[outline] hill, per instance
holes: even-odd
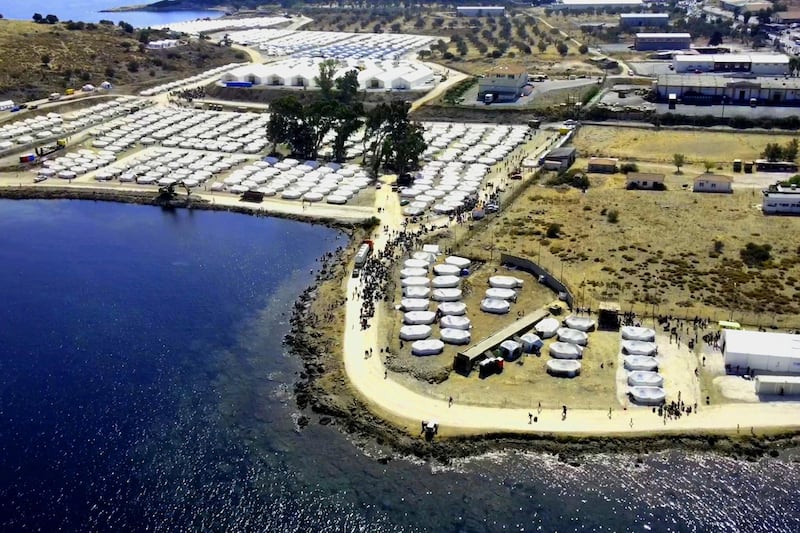
[[[4,50],[0,57],[0,100],[11,99],[21,102],[45,97],[53,92],[62,92],[67,88],[78,88],[87,83],[98,85],[106,79],[122,91],[134,91],[192,75],[228,63],[246,61],[248,57],[242,52],[203,41],[192,40],[178,47],[161,50],[146,50],[141,43],[167,37],[164,33],[105,24],[63,22],[51,25],[22,21],[0,20],[0,49]]]

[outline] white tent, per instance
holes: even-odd
[[[548,373],[554,376],[563,377],[575,377],[580,373],[581,363],[575,360],[569,360],[553,359],[548,361],[546,365]]]

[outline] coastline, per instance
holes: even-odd
[[[342,230],[348,230],[355,227],[362,227],[370,222],[362,224],[324,217],[307,216],[263,209],[258,210],[244,205],[240,206],[221,203],[212,203],[196,196],[192,197],[180,196],[168,203],[159,202],[155,192],[115,189],[80,187],[62,187],[14,186],[12,187],[0,187],[0,199],[19,200],[80,200],[101,201],[156,206],[169,209],[179,208],[231,212],[253,216],[272,217],[301,222],[321,225]]]
[[[570,464],[579,464],[583,455],[610,453],[642,454],[675,449],[713,453],[748,460],[769,456],[776,457],[793,450],[800,450],[800,433],[789,429],[760,430],[758,435],[739,435],[721,431],[678,431],[660,434],[637,433],[592,435],[514,432],[499,431],[482,434],[454,434],[428,442],[391,421],[391,417],[382,417],[372,411],[350,386],[345,375],[343,358],[329,348],[329,338],[320,334],[314,326],[325,318],[318,316],[313,307],[319,292],[326,283],[334,291],[346,280],[348,260],[354,252],[362,226],[335,220],[257,211],[244,206],[214,204],[199,198],[180,197],[167,205],[160,203],[152,192],[60,187],[0,187],[0,198],[17,200],[46,199],[93,200],[177,208],[213,210],[260,216],[271,216],[333,227],[348,232],[350,243],[344,251],[323,264],[315,280],[298,298],[293,309],[290,332],[284,340],[291,353],[303,362],[304,369],[294,387],[296,403],[303,413],[304,425],[311,423],[308,410],[321,425],[335,424],[361,448],[377,444],[385,451],[378,460],[387,461],[400,456],[411,456],[447,464],[453,459],[473,457],[496,451],[530,451],[551,454]]]
[[[223,13],[227,13],[225,6],[215,6],[211,7],[205,6],[198,6],[186,5],[182,3],[178,5],[165,7],[157,6],[153,4],[141,4],[103,9],[98,11],[102,13],[146,12],[169,12],[192,11],[215,11]]]

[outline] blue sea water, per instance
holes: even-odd
[[[147,0],[131,0],[127,2],[123,0],[32,0],[28,1],[6,0],[0,3],[0,13],[4,18],[11,19],[31,20],[34,13],[39,13],[43,15],[54,14],[61,20],[69,20],[89,22],[97,22],[103,19],[112,21],[116,23],[122,20],[131,24],[136,27],[143,27],[203,18],[216,18],[224,14],[218,11],[189,10],[185,11],[156,12],[138,11],[117,13],[101,12],[103,10],[117,7],[153,3]]]
[[[0,201],[0,531],[366,531],[370,532],[595,531],[800,532],[800,464],[770,459],[751,463],[713,456],[671,452],[641,456],[593,456],[578,466],[566,465],[549,456],[535,453],[498,453],[442,467],[399,458],[383,465],[373,458],[384,451],[356,448],[339,429],[315,422],[299,432],[291,387],[301,366],[281,345],[293,301],[310,279],[317,257],[345,243],[339,231],[301,223],[218,212],[163,211],[158,208],[82,201]]]

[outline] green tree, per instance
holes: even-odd
[[[547,47],[547,44],[543,39],[538,41],[537,46],[538,50],[542,53],[544,53],[546,51]]]
[[[799,144],[797,139],[793,137],[787,144],[784,148],[783,152],[783,156],[785,161],[796,161],[798,154],[798,150]]]
[[[52,25],[58,23],[59,20],[57,16],[51,14],[47,14],[45,18],[45,22]]]
[[[673,155],[673,163],[676,167],[676,174],[680,174],[681,172],[681,167],[684,166],[685,162],[685,158],[684,154],[677,153]]]
[[[581,55],[584,55],[588,53],[589,49],[588,45],[584,44],[581,44],[578,50]]]
[[[40,59],[42,64],[49,67],[49,65],[51,61],[51,57],[50,55],[45,53],[44,55],[43,53]]]
[[[563,42],[559,42],[556,46],[556,49],[558,53],[562,56],[566,56],[569,50],[568,46]]]
[[[330,100],[333,96],[333,90],[335,83],[334,78],[338,65],[338,61],[334,59],[326,59],[319,64],[319,74],[314,78],[315,82],[319,88],[321,98],[324,100]]]
[[[297,129],[297,125],[303,118],[303,106],[295,96],[291,95],[277,99],[270,104],[270,116],[267,125],[267,138],[272,144],[272,152],[276,152],[278,144],[290,144],[293,132]]]
[[[34,22],[38,23],[42,23],[44,17],[39,13],[34,13],[32,18]]]

